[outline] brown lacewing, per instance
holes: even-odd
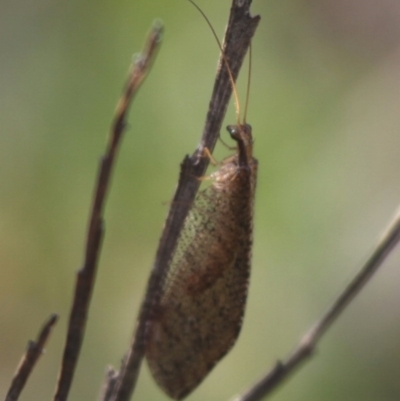
[[[146,355],[151,372],[159,386],[172,398],[178,400],[183,399],[187,395],[199,384],[215,365],[233,347],[241,328],[247,296],[250,266],[252,239],[253,211],[257,169],[257,160],[253,158],[253,143],[251,127],[244,120],[240,123],[239,108],[235,84],[226,57],[222,55],[229,73],[237,106],[238,123],[227,127],[228,132],[237,145],[236,153],[222,162],[219,169],[210,176],[212,184],[198,194],[186,219],[178,240],[178,245],[171,259],[166,280],[161,293],[160,304],[153,319],[149,324],[149,335],[147,340]],[[202,14],[211,28],[221,50],[221,45],[213,28],[204,13],[194,4]]]

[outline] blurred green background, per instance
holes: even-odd
[[[218,49],[205,23],[192,6],[183,0],[107,1],[90,2],[35,0],[0,1],[0,128],[0,398],[4,396],[27,340],[34,337],[45,318],[53,311],[62,315],[45,353],[20,400],[51,400],[61,355],[76,271],[81,263],[87,218],[99,156],[103,151],[112,115],[133,53],[140,50],[148,28],[157,16],[164,21],[166,28],[163,44],[153,69],[136,100],[129,118],[130,126],[119,155],[106,210],[106,236],[84,345],[70,400],[96,400],[107,363],[117,367],[129,341],[172,193],[176,184],[181,159],[196,148],[202,129],[214,78]],[[279,2],[254,1],[252,10],[263,17],[254,41],[251,98],[248,119],[255,135],[255,152],[260,164],[256,205],[253,267],[246,319],[237,345],[188,400],[226,400],[244,389],[281,358],[285,357],[308,327],[317,319],[362,264],[400,202],[400,3],[394,1],[328,0],[283,0]],[[317,355],[302,371],[270,398],[275,401],[400,400],[400,256],[396,250],[382,269],[321,342]],[[197,0],[222,36],[231,1]],[[166,400],[151,378],[144,363],[134,400]],[[238,92],[244,99],[245,67]],[[225,157],[226,149],[218,144],[216,158]],[[231,105],[226,122],[235,122],[234,110]]]

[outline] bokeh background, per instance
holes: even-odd
[[[192,6],[183,0],[78,1],[0,1],[0,398],[4,396],[27,340],[35,336],[41,324],[52,311],[62,315],[44,354],[20,400],[51,400],[61,357],[75,274],[81,263],[86,223],[99,156],[103,150],[112,115],[133,53],[140,50],[148,28],[158,16],[166,25],[164,42],[153,69],[136,100],[129,118],[130,126],[121,149],[106,210],[106,236],[84,345],[70,400],[96,400],[107,364],[117,366],[129,342],[171,196],[177,181],[180,160],[196,148],[202,129],[214,78],[218,49],[205,23]],[[263,17],[254,41],[251,97],[248,120],[254,126],[255,149],[260,165],[256,204],[254,256],[249,300],[243,330],[236,346],[188,400],[227,400],[250,385],[279,359],[286,356],[309,326],[321,315],[368,255],[400,202],[400,3],[396,0],[283,0],[278,2],[254,0],[253,11]],[[270,398],[275,401],[394,400],[400,399],[400,254],[396,250],[373,280],[324,338],[314,359]],[[197,0],[222,36],[231,1]],[[167,400],[154,383],[144,363],[134,400]],[[238,93],[245,98],[245,67]],[[221,160],[228,152],[219,144],[215,156]],[[234,110],[231,105],[226,122],[235,122]]]

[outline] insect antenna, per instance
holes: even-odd
[[[250,94],[251,79],[252,63],[252,46],[250,42],[249,51],[249,63],[248,67],[247,86],[246,97],[245,104],[243,120],[243,124],[246,124],[247,114],[249,102]]]
[[[237,121],[238,125],[241,125],[240,120],[240,104],[236,84],[227,58],[223,49],[222,45],[214,28],[209,19],[200,7],[192,0],[188,0],[200,13],[203,17],[210,28],[215,39],[221,52],[228,73],[232,88],[233,92],[234,99],[236,112]],[[246,110],[247,108],[247,101],[246,99]]]

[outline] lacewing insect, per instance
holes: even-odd
[[[167,277],[161,293],[159,306],[149,326],[146,349],[146,356],[151,372],[159,386],[173,399],[180,400],[190,393],[204,378],[215,365],[233,346],[240,332],[247,297],[252,243],[253,209],[257,169],[257,161],[253,156],[253,143],[251,126],[246,123],[246,116],[240,122],[240,113],[236,87],[226,57],[222,54],[229,74],[237,106],[237,124],[228,126],[227,130],[237,145],[236,153],[222,162],[218,170],[210,175],[211,185],[199,192],[186,219],[178,240],[178,244],[169,264]],[[194,4],[204,16],[214,35],[222,52],[222,47],[213,28],[204,13]]]

